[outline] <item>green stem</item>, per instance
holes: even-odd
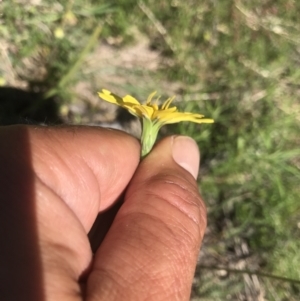
[[[150,152],[155,142],[160,128],[159,124],[154,122],[151,120],[147,118],[142,118],[142,126],[141,145],[142,145],[141,156],[143,158]]]
[[[86,56],[90,51],[93,47],[97,41],[102,29],[102,26],[98,25],[95,29],[92,35],[91,35],[87,44],[81,52],[73,65],[69,70],[61,79],[57,85],[58,86],[50,90],[44,95],[44,99],[46,99],[54,95],[61,89],[65,87],[65,86],[78,70],[82,64]]]

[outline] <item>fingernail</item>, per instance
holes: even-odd
[[[196,143],[192,138],[185,136],[174,136],[173,140],[172,141],[172,156],[176,163],[186,170],[196,179],[197,179],[199,168],[200,158],[200,154],[199,149]]]

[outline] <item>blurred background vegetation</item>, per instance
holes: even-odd
[[[162,134],[179,133],[192,136],[200,144],[202,159],[199,179],[200,189],[208,208],[209,221],[204,244],[200,254],[194,282],[191,300],[300,300],[300,116],[300,26],[299,22],[300,2],[295,0],[229,0],[225,1],[207,0],[161,0],[121,0],[117,1],[91,0],[11,0],[0,2],[0,123],[4,125],[16,123],[32,123],[55,124],[63,123],[114,126],[138,135],[140,130],[138,122],[98,99],[96,92],[103,88],[109,89],[120,95],[131,94],[142,101],[155,89],[163,98],[176,95],[176,104],[183,110],[199,112],[216,120],[214,125],[198,125],[184,123],[166,128]]]

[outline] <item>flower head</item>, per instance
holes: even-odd
[[[214,123],[213,119],[203,119],[204,115],[186,112],[179,112],[176,107],[169,107],[175,97],[169,98],[160,106],[157,105],[158,99],[152,103],[152,100],[156,92],[150,94],[145,104],[141,104],[137,99],[129,95],[124,96],[123,98],[118,96],[107,90],[104,89],[98,93],[101,98],[109,102],[120,106],[128,110],[132,114],[142,119],[143,129],[141,140],[142,144],[142,157],[149,153],[154,144],[159,130],[163,125],[168,124],[177,123],[183,121],[189,121],[197,123]]]

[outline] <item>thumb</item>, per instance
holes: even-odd
[[[198,173],[199,161],[199,152],[196,142],[190,138],[181,136],[164,138],[143,161],[139,166],[128,188],[123,205],[119,211],[110,230],[95,256],[94,266],[87,283],[87,295],[96,296],[101,300],[189,300],[190,291],[199,250],[206,224],[206,210],[199,194],[195,179]]]

